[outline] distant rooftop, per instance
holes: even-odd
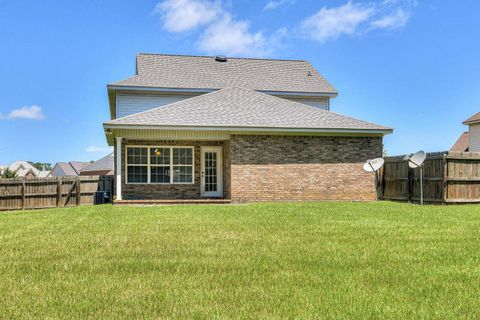
[[[84,174],[89,172],[108,171],[109,171],[109,174],[113,174],[114,166],[114,157],[113,152],[106,156],[82,168],[81,171]]]
[[[464,132],[458,139],[455,143],[450,150],[451,151],[465,152],[469,150],[469,132]]]
[[[465,124],[466,124],[466,125],[478,122],[480,122],[480,112],[477,113],[470,117],[462,123]]]

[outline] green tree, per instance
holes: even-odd
[[[0,178],[5,179],[12,179],[17,177],[17,176],[16,172],[11,170],[8,168],[6,168],[2,173],[0,176]]]
[[[52,168],[51,163],[33,162],[28,162],[32,165],[37,169],[41,171],[46,170],[52,170]]]

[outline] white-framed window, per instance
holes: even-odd
[[[194,184],[194,147],[188,146],[126,146],[126,182],[129,184]]]

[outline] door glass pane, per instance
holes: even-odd
[[[217,190],[217,153],[215,152],[205,152],[205,168],[204,175],[205,191],[208,192],[216,192]]]

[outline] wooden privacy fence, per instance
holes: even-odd
[[[78,177],[65,177],[45,178],[23,179],[0,179],[0,210],[12,210],[35,209],[61,207],[70,207],[82,205],[90,205],[97,204],[96,197],[100,191],[107,192],[111,199],[113,188],[113,176],[80,176]]]
[[[439,152],[435,153],[428,153],[423,166],[423,193],[425,202],[442,204],[455,203],[480,203],[480,153],[456,152]],[[403,156],[385,157],[385,164],[380,173],[380,194],[382,199],[386,200],[420,202],[420,169],[410,169],[407,161],[403,160]]]

